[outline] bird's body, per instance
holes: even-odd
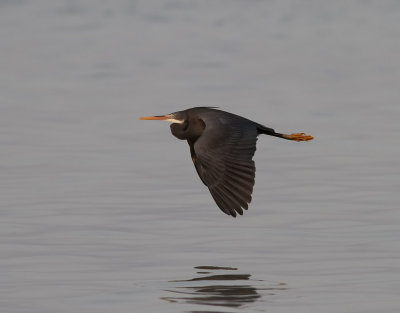
[[[306,141],[314,138],[300,133],[289,135],[277,133],[272,129],[237,115],[227,112],[207,107],[197,107],[161,116],[153,116],[140,119],[149,119],[166,120],[172,122],[171,127],[172,134],[179,139],[187,141],[190,147],[191,156],[197,172],[202,182],[206,185],[219,208],[225,213],[234,217],[238,214],[243,215],[243,209],[247,209],[250,202],[255,180],[255,165],[253,159],[256,148],[256,142],[259,134],[266,134],[291,140],[300,141]]]

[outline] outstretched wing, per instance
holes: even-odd
[[[201,179],[208,188],[218,207],[225,213],[234,217],[236,213],[243,214],[243,209],[247,209],[250,202],[255,180],[255,165],[252,159],[256,149],[256,144],[258,132],[255,123],[244,119],[234,115],[226,116],[203,118],[205,125],[205,129],[201,136],[191,147],[192,160]]]

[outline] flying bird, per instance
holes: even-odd
[[[247,210],[252,198],[252,193],[255,182],[255,164],[253,158],[256,148],[257,135],[264,134],[295,141],[304,141],[313,140],[312,136],[303,133],[285,134],[277,133],[272,129],[237,115],[210,107],[196,107],[166,115],[143,117],[139,119],[144,120],[161,120],[171,122],[170,128],[173,135],[182,140],[187,140],[194,165],[201,180],[206,185],[219,208],[225,213],[234,217],[238,214],[243,215],[243,209]]]

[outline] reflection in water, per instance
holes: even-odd
[[[250,274],[232,274],[232,272],[222,272],[215,273],[215,271],[236,271],[238,268],[226,267],[204,266],[198,266],[194,269],[199,270],[195,273],[207,276],[200,276],[185,280],[175,280],[170,283],[187,283],[183,286],[175,286],[167,292],[175,294],[172,296],[162,297],[161,299],[171,302],[178,302],[202,305],[209,305],[225,307],[237,308],[249,303],[255,302],[263,296],[259,292],[268,291],[268,295],[273,295],[272,291],[281,290],[286,290],[287,288],[284,283],[276,283],[272,287],[254,286],[255,283],[259,285],[260,280],[252,280]],[[207,281],[212,281],[212,284],[192,284],[188,285],[188,282],[204,282]],[[193,313],[207,312],[209,313],[213,312],[217,313],[217,311],[190,311]]]

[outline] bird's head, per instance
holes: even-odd
[[[188,139],[188,135],[189,118],[185,112],[183,111],[180,111],[172,113],[166,115],[154,116],[142,117],[138,119],[143,120],[159,120],[166,121],[172,123],[170,126],[172,134],[176,137],[183,140],[184,139]]]

